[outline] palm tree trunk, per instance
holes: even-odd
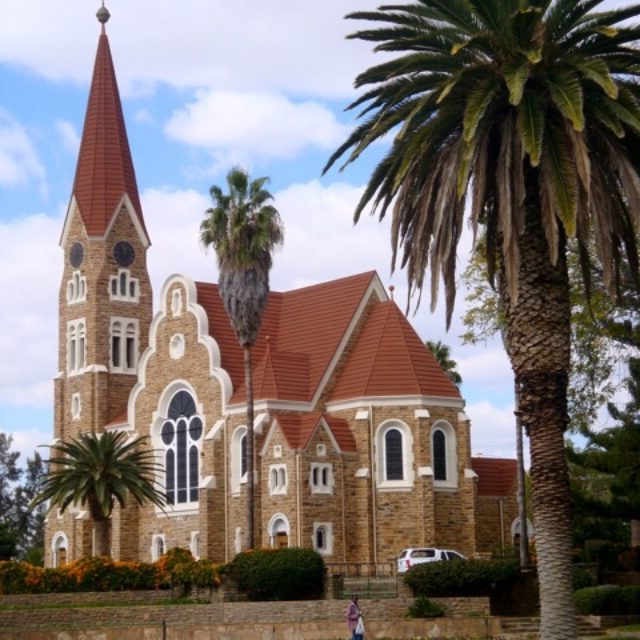
[[[251,346],[244,346],[244,363],[245,375],[246,397],[247,408],[246,409],[247,431],[247,527],[246,548],[253,548],[255,543],[254,534],[254,422],[254,411],[253,396],[252,373]]]
[[[110,520],[100,518],[102,519],[94,519],[95,549],[95,556],[111,556],[110,541]]]
[[[525,230],[519,240],[520,256],[518,303],[514,304],[501,277],[501,291],[506,315],[509,353],[519,391],[519,411],[522,424],[530,439],[534,521],[541,609],[541,638],[548,640],[577,638],[571,568],[571,513],[568,468],[564,450],[564,435],[567,425],[567,390],[570,361],[570,319],[569,288],[564,248],[560,247],[557,264],[551,264],[541,220],[537,175],[529,170],[525,208]]]
[[[640,520],[634,519],[631,522],[631,547],[640,547]]]
[[[530,568],[530,561],[526,501],[526,492],[524,462],[523,439],[522,426],[519,411],[519,398],[520,392],[517,384],[514,384],[514,392],[516,423],[516,440],[517,462],[517,484],[518,502],[520,526],[519,551],[520,565],[521,569],[525,570]]]

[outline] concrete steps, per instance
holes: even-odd
[[[516,638],[526,640],[538,640],[539,634],[540,621],[539,617],[519,617],[515,618],[501,618],[502,633],[495,640],[515,640]],[[603,635],[603,631],[592,623],[588,617],[583,617],[577,616],[576,620],[579,637],[584,638],[599,636]]]

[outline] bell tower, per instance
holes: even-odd
[[[114,67],[105,26],[111,15],[103,4],[96,14],[101,27],[73,187],[60,241],[64,254],[64,264],[59,296],[59,318],[58,373],[55,382],[54,436],[59,440],[68,440],[83,432],[103,432],[106,426],[125,422],[128,396],[135,383],[138,360],[147,342],[152,315],[152,294],[146,256],[150,243],[143,216]],[[50,513],[46,534],[46,565],[51,566],[79,558],[92,550],[90,536],[77,521],[83,515],[71,512],[60,519]]]

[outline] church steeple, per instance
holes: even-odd
[[[125,124],[115,72],[105,25],[110,16],[103,3],[97,14],[101,27],[90,92],[73,188],[73,194],[88,236],[102,237],[118,211],[124,195],[128,198],[130,205],[138,220],[142,233],[147,236]]]

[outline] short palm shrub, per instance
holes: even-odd
[[[489,595],[492,589],[515,578],[519,572],[519,567],[516,560],[472,560],[437,562],[420,564],[413,567],[407,572],[404,579],[406,584],[411,588],[416,596],[484,596]]]
[[[277,600],[301,600],[319,597],[322,593],[325,567],[321,556],[313,549],[292,548],[251,550],[237,554],[228,567],[228,573],[235,580],[240,591],[246,593],[249,599],[254,601]]]
[[[408,613],[409,618],[427,618],[440,617],[445,614],[445,609],[441,604],[434,602],[423,596],[418,596],[409,608]]]
[[[628,586],[602,585],[583,589],[575,592],[576,609],[580,615],[624,615],[637,614],[640,609],[640,586]]]

